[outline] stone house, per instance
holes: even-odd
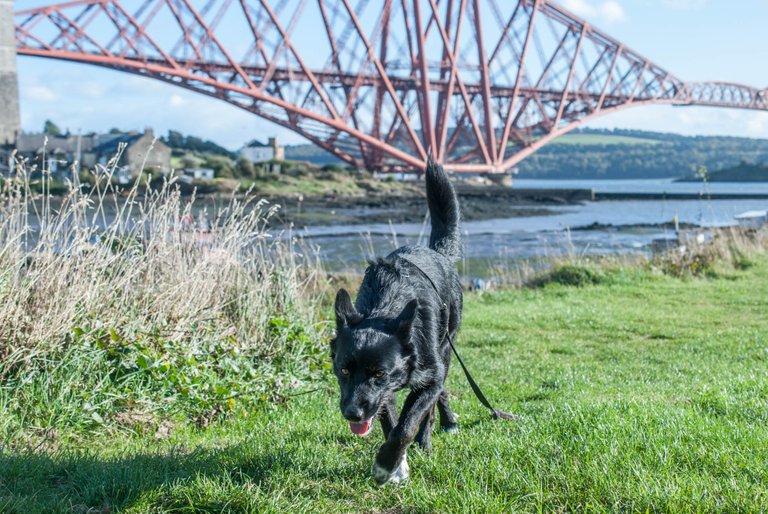
[[[98,138],[95,134],[81,135],[66,134],[62,135],[51,135],[39,133],[21,133],[17,138],[15,147],[19,157],[26,160],[28,169],[43,169],[43,166],[54,175],[62,175],[71,171],[72,164],[77,161],[84,167],[92,167],[96,162],[96,157],[92,150],[97,143]]]
[[[244,146],[239,152],[239,156],[247,159],[254,163],[259,163],[274,160],[285,160],[285,149],[279,142],[277,138],[269,138],[267,145],[257,140],[253,140]]]
[[[137,132],[123,133],[77,135],[70,134],[56,135],[22,133],[17,137],[16,148],[19,157],[27,160],[29,169],[42,169],[43,165],[54,175],[64,176],[72,173],[72,163],[79,162],[81,168],[92,169],[97,164],[105,165],[116,156],[121,143],[126,145],[117,167],[118,178],[123,177],[123,181],[138,174],[146,156],[145,170],[166,173],[170,171],[171,150],[166,144],[159,140],[153,143],[155,137],[151,129],[147,129],[143,134]]]
[[[125,145],[117,165],[118,176],[136,177],[141,171],[150,172],[169,173],[171,169],[171,148],[159,139],[155,140],[155,136],[152,129],[146,129],[142,135],[136,132],[121,134],[94,148],[93,151],[99,164],[105,165],[118,155],[119,148]]]

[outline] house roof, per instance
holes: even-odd
[[[268,148],[271,146],[254,139],[245,145],[244,148]]]
[[[117,146],[116,138],[122,140],[141,137],[140,134],[132,133],[76,135],[70,134],[60,136],[38,133],[22,133],[17,137],[16,147],[19,152],[23,154],[48,152],[54,154],[76,153],[79,143],[81,152],[95,152],[102,148],[108,149],[112,143],[115,150]]]
[[[114,134],[113,137],[103,142],[94,148],[93,152],[100,155],[107,154],[117,154],[118,146],[124,143],[128,147],[144,136],[144,134],[134,133],[122,133],[120,134]]]
[[[41,153],[44,151],[51,153],[73,153],[77,151],[79,143],[81,152],[86,152],[91,150],[95,143],[96,136],[92,135],[85,135],[79,136],[70,134],[62,136],[57,136],[45,134],[37,134],[21,133],[17,138],[16,147],[20,153]]]

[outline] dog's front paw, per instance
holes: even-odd
[[[379,485],[385,485],[388,483],[392,483],[396,484],[406,481],[409,477],[409,467],[407,461],[407,455],[404,453],[402,458],[395,469],[390,471],[377,463],[379,462],[374,462],[373,469],[374,478]]]

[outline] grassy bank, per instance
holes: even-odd
[[[415,449],[409,453],[412,479],[402,487],[376,488],[369,468],[380,440],[379,429],[368,440],[353,437],[338,413],[333,379],[327,374],[312,385],[320,390],[294,398],[287,404],[259,404],[204,428],[179,420],[163,429],[159,418],[109,425],[99,432],[71,429],[40,434],[20,445],[6,439],[0,452],[0,512],[361,512],[658,511],[683,512],[763,511],[768,508],[768,384],[765,373],[768,357],[768,258],[759,255],[740,266],[711,271],[696,278],[676,278],[651,268],[615,269],[588,276],[579,287],[540,283],[541,287],[468,295],[458,347],[487,393],[501,408],[521,415],[516,423],[490,420],[473,396],[458,368],[452,369],[449,382],[462,430],[456,435],[437,434],[430,457]]]
[[[212,214],[213,222],[197,223],[194,197],[184,199],[177,188],[162,182],[159,188],[140,191],[140,184],[118,194],[109,183],[113,168],[101,169],[101,179],[89,190],[70,189],[65,197],[54,204],[49,193],[50,177],[44,170],[38,194],[22,168],[18,177],[0,182],[0,439],[4,451],[28,448],[32,441],[84,434],[106,434],[114,427],[128,429],[175,419],[204,426],[221,417],[233,417],[259,405],[282,400],[287,392],[316,376],[325,351],[325,327],[315,323],[317,298],[312,292],[320,269],[311,254],[290,237],[276,237],[265,230],[273,209],[267,204],[233,196]]]

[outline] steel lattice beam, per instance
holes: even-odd
[[[768,91],[722,82],[687,83],[548,0],[204,0],[141,0],[76,0],[15,13],[18,54],[88,63],[150,77],[227,101],[294,131],[351,164],[381,171],[422,168],[429,152],[456,172],[505,172],[552,139],[597,116],[633,106],[652,104],[699,105],[768,110]]]

